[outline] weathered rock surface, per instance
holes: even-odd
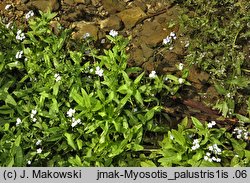
[[[27,3],[27,6],[31,8],[33,8],[33,7],[40,10],[45,12],[49,10],[52,11],[57,11],[59,9],[60,5],[59,1],[57,0],[31,0],[31,1]]]
[[[97,26],[93,23],[86,22],[84,21],[79,21],[81,22],[76,22],[72,24],[72,28],[75,28],[76,30],[77,31],[72,34],[72,35],[74,39],[82,39],[83,35],[87,33],[89,33],[94,39],[98,39],[98,34],[99,30]]]
[[[126,3],[122,1],[118,0],[102,0],[102,4],[104,8],[109,14],[113,14],[117,12],[119,12],[125,9],[126,5]]]
[[[117,14],[120,17],[124,24],[126,29],[129,29],[133,27],[139,19],[147,15],[142,11],[140,7],[135,7],[133,8],[132,8],[124,10]]]
[[[140,32],[141,40],[146,43],[149,47],[153,48],[157,46],[160,43],[162,43],[162,41],[168,34],[169,36],[170,30],[163,28],[161,24],[157,22],[148,22],[150,21],[146,22],[142,25],[142,31]]]
[[[120,30],[123,26],[123,24],[120,18],[121,17],[119,17],[115,15],[112,15],[106,19],[99,22],[100,27],[101,29],[110,30]]]

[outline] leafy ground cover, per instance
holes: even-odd
[[[169,74],[161,75],[154,71],[150,73],[145,72],[139,67],[128,67],[127,63],[129,56],[126,51],[131,38],[122,37],[116,30],[111,30],[104,40],[112,46],[108,49],[98,49],[90,34],[84,34],[81,40],[71,40],[71,30],[63,28],[60,24],[57,25],[58,31],[54,32],[50,24],[56,14],[48,12],[35,16],[33,10],[26,14],[27,25],[23,27],[1,23],[0,32],[1,43],[0,48],[0,138],[0,166],[7,166],[246,166],[250,166],[249,135],[250,109],[249,94],[249,65],[246,56],[245,46],[249,36],[248,26],[249,14],[247,10],[249,5],[241,0],[237,5],[236,1],[224,1],[209,3],[201,0],[196,2],[190,1],[179,2],[188,13],[192,10],[193,14],[189,15],[185,11],[180,19],[182,28],[190,38],[188,52],[184,63],[177,65],[178,74]],[[221,110],[221,118],[213,121],[202,121],[194,117],[187,117],[180,121],[176,129],[171,129],[169,124],[164,122],[169,118],[165,105],[168,100],[179,97],[184,87],[192,85],[187,79],[189,74],[189,65],[196,65],[205,71],[210,72],[211,77],[210,84],[215,86],[221,96],[220,100],[213,104],[215,108]],[[164,49],[172,49],[177,38],[175,31],[163,40]],[[234,119],[233,125],[217,123],[224,119]],[[240,114],[238,108],[242,105],[246,106],[244,112]],[[220,12],[227,21],[221,22]],[[219,7],[226,7],[222,12]],[[236,13],[231,17],[232,11]]]

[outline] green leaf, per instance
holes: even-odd
[[[16,139],[14,145],[15,143],[16,148],[18,146],[20,146],[22,136],[20,134]]]
[[[102,102],[106,101],[105,100],[105,98],[104,94],[103,94],[101,89],[97,89],[97,91],[96,89],[97,95]]]
[[[185,117],[181,122],[180,124],[185,128],[187,128],[188,122],[188,117]]]
[[[70,134],[66,132],[65,134],[64,132],[64,134],[67,139],[68,145],[70,145],[75,151],[76,149],[76,148],[75,144],[73,140],[72,134]]]
[[[58,94],[60,83],[58,82],[57,81],[53,87],[53,95],[55,96],[59,95]]]
[[[214,84],[216,85],[214,85],[217,92],[222,95],[225,95],[229,92],[225,89],[223,89],[225,88],[220,85],[216,83]]]
[[[13,97],[11,95],[7,94],[7,96],[5,100],[6,103],[9,104],[16,106],[17,106],[17,104]]]
[[[127,84],[123,84],[125,85],[120,86],[117,91],[122,94],[127,94],[127,93],[129,89],[128,85]]]
[[[223,101],[222,110],[222,114],[225,118],[226,117],[229,109],[226,101]]]
[[[196,128],[200,130],[204,130],[204,126],[203,125],[197,118],[193,117],[191,117],[193,123]]]
[[[81,88],[81,92],[83,97],[83,100],[85,104],[86,108],[90,108],[91,106],[90,97],[87,93],[83,88]]]
[[[122,71],[122,74],[126,84],[129,86],[130,86],[131,82],[131,81],[128,76],[126,72],[124,71]]]
[[[80,139],[78,139],[76,140],[77,144],[79,150],[82,150],[83,145],[83,141]]]
[[[23,152],[21,147],[19,146],[16,147],[15,162],[15,166],[19,167],[23,166]]]
[[[143,167],[158,167],[154,164],[156,163],[154,163],[150,160],[145,160],[147,161],[140,162],[140,165]]]
[[[98,110],[102,109],[103,106],[102,105],[100,101],[98,100],[94,103],[96,103],[92,110],[93,112],[100,111]]]
[[[76,89],[74,87],[71,91],[70,96],[71,97],[77,102],[77,104],[81,106],[81,107],[85,107],[84,103],[85,105],[83,97],[77,93]]]
[[[154,111],[155,113],[154,109],[151,109],[148,111],[147,112],[145,115],[147,121],[151,120],[154,116]]]
[[[139,91],[137,89],[136,92],[134,96],[138,103],[139,102],[142,106],[143,104],[143,100],[141,95]]]
[[[172,129],[172,134],[174,137],[174,141],[175,141],[180,145],[184,147],[185,147],[186,143],[185,136],[184,138],[183,134],[178,132],[179,131],[173,130]]]
[[[236,117],[241,121],[246,123],[250,123],[250,118],[244,116],[239,114],[236,114]]]
[[[123,107],[131,97],[131,94],[127,94],[121,101],[120,99],[119,105],[117,109],[120,110],[122,107],[123,109]]]
[[[134,81],[134,85],[138,85],[143,77],[144,76],[144,72],[140,74]]]

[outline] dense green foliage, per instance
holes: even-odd
[[[1,43],[0,48],[0,166],[249,166],[250,155],[247,149],[248,133],[243,126],[240,134],[231,135],[224,128],[220,129],[212,128],[215,122],[203,125],[197,118],[192,118],[193,128],[187,128],[188,119],[184,119],[177,129],[170,130],[168,125],[158,122],[164,108],[162,98],[166,99],[173,95],[178,94],[179,89],[185,85],[191,85],[187,80],[188,68],[180,69],[182,74],[180,78],[174,75],[159,76],[153,71],[149,74],[143,72],[141,68],[127,66],[128,56],[125,51],[130,40],[119,35],[114,31],[105,37],[111,46],[109,50],[96,50],[90,35],[84,35],[82,40],[75,42],[70,39],[71,30],[63,29],[59,24],[55,33],[50,26],[51,20],[57,15],[53,13],[41,13],[40,17],[33,17],[28,20],[28,27],[23,31],[14,26],[10,28],[1,23],[0,32]],[[148,148],[146,145],[151,134],[166,134],[162,141],[159,137],[156,148]],[[211,149],[208,157],[210,146],[214,147],[217,153]]]

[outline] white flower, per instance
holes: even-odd
[[[217,161],[217,158],[213,156],[212,159],[213,161]]]
[[[198,138],[197,140],[196,138],[193,142],[193,144],[198,144],[199,142]]]
[[[22,123],[21,119],[19,118],[17,118],[16,121],[16,126],[17,126]]]
[[[208,149],[211,151],[213,151],[213,146],[209,146]]]
[[[211,155],[211,153],[207,152],[206,154],[209,158]]]
[[[247,140],[248,140],[248,132],[245,132],[244,135],[244,139]]]
[[[181,78],[178,79],[179,84],[180,84],[184,83],[185,79]]]
[[[210,123],[209,122],[207,126],[209,127],[207,128],[212,128],[213,125]]]
[[[178,68],[181,72],[182,69],[183,71],[184,65],[183,63],[179,63]]]
[[[138,110],[139,109],[135,108],[134,107],[133,112],[137,112]]]
[[[221,162],[221,159],[219,158],[216,159],[217,162]]]
[[[40,140],[39,139],[36,143],[36,145],[40,145],[42,141]]]
[[[77,124],[77,122],[74,122],[70,125],[73,127],[75,127]]]
[[[61,77],[58,73],[54,75],[56,82],[60,81],[61,79]]]
[[[5,7],[5,10],[8,10],[12,5],[11,4],[7,4]]]
[[[170,38],[171,36],[174,40],[175,39],[177,38],[175,33],[173,32],[170,33]]]
[[[17,58],[15,59],[19,59],[22,58],[23,52],[22,50],[17,52],[15,57]]]
[[[101,40],[101,44],[103,44],[107,41],[104,39],[103,39]]]
[[[84,34],[83,37],[84,39],[88,39],[86,38],[90,37],[90,32],[89,34],[88,32]]]
[[[240,134],[236,136],[238,138],[236,139],[241,139],[241,134]]]
[[[38,150],[37,148],[37,152],[39,155],[42,151],[42,149],[40,147]]]
[[[38,120],[35,118],[33,118],[32,121],[35,122]]]
[[[70,117],[72,117],[75,113],[75,109],[70,108],[67,112],[67,116]]]
[[[164,40],[163,38],[163,44],[165,45],[171,42],[171,37],[167,36]]]
[[[174,138],[174,137],[171,133],[170,138],[172,141]]]
[[[149,78],[155,78],[157,76],[156,71],[151,71],[150,75],[149,73]]]
[[[16,39],[22,41],[24,38],[25,40],[25,37],[24,32],[23,34],[21,30],[18,30],[17,32]]]
[[[118,34],[118,32],[112,29],[111,31],[110,29],[109,35],[113,37],[116,37]]]
[[[71,126],[74,127],[78,124],[81,124],[81,120],[79,119],[75,120],[75,118],[72,118],[72,122]]]
[[[30,10],[25,16],[25,17],[27,20],[31,17],[35,15],[34,14],[33,10]]]
[[[209,157],[208,156],[204,156],[204,160],[207,161],[208,161]]]
[[[216,123],[215,121],[210,121],[212,122],[207,124],[208,128],[212,128]]]
[[[200,146],[199,144],[196,144],[192,146],[191,149],[194,150],[198,149]]]
[[[92,67],[89,71],[91,74],[93,72],[93,68]]]
[[[29,166],[31,163],[30,159],[27,163]]]
[[[34,109],[30,112],[34,115],[36,115],[37,114],[37,110],[35,109]]]
[[[95,71],[95,75],[96,74],[101,77],[102,75],[103,77],[103,69],[102,69],[98,66],[97,66]]]

